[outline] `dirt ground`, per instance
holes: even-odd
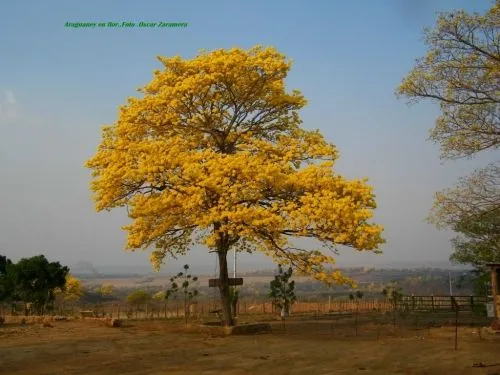
[[[328,321],[303,321],[289,322],[285,328],[280,321],[273,324],[273,332],[244,336],[212,337],[194,332],[186,332],[182,324],[163,321],[131,321],[122,328],[111,328],[102,326],[95,322],[74,321],[70,322],[52,322],[53,327],[44,327],[39,324],[22,326],[16,325],[0,327],[0,374],[19,375],[44,374],[48,375],[67,374],[105,375],[112,374],[229,374],[233,375],[256,374],[290,375],[295,374],[317,375],[336,374],[500,374],[500,340],[478,336],[478,330],[467,327],[459,327],[459,349],[454,351],[454,327],[403,331],[394,330],[388,326],[359,326],[357,336],[352,327],[343,327]],[[488,367],[473,367],[473,363],[482,363]]]

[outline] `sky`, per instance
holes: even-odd
[[[454,233],[442,232],[424,221],[432,204],[434,192],[453,186],[459,176],[466,175],[495,157],[489,152],[474,159],[442,162],[439,157],[439,145],[427,140],[428,133],[440,111],[436,103],[424,102],[410,106],[394,94],[395,88],[426,50],[422,29],[434,26],[437,12],[461,8],[482,13],[492,6],[492,1],[397,0],[361,1],[198,1],[34,1],[2,1],[0,24],[0,253],[13,259],[40,254],[69,265],[83,260],[97,265],[136,268],[148,267],[148,253],[124,251],[125,233],[119,228],[128,222],[125,211],[95,212],[89,188],[90,172],[82,165],[94,153],[99,142],[101,126],[116,121],[118,107],[151,79],[153,70],[161,68],[157,55],[193,58],[200,49],[249,48],[255,45],[274,46],[294,62],[287,81],[288,88],[301,90],[310,103],[300,113],[306,129],[320,129],[326,139],[337,146],[341,156],[335,167],[337,172],[349,178],[368,177],[375,190],[378,206],[373,220],[385,226],[383,254],[378,256],[346,249],[338,258],[338,265],[377,265],[398,262],[446,262],[452,251],[450,241]],[[65,22],[188,22],[186,28],[67,28]],[[215,264],[214,256],[198,246],[185,258],[168,264],[167,269],[182,263],[211,266]],[[262,255],[241,255],[238,267],[266,267],[272,263]]]

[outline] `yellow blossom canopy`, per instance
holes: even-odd
[[[332,168],[338,156],[335,146],[327,142],[319,132],[302,129],[298,112],[307,102],[297,90],[286,92],[284,81],[292,64],[287,59],[273,48],[255,47],[247,51],[236,48],[202,53],[190,60],[160,57],[165,69],[154,72],[154,79],[140,91],[145,95],[141,98],[131,98],[121,109],[116,123],[103,129],[102,141],[96,153],[85,165],[92,170],[92,185],[97,211],[125,205],[133,222],[123,228],[128,232],[127,249],[154,248],[150,260],[158,268],[166,256],[184,255],[195,242],[218,251],[261,251],[283,264],[292,264],[299,270],[327,282],[344,281],[340,274],[325,272],[324,264],[334,264],[334,258],[321,250],[308,251],[291,246],[290,239],[297,237],[315,238],[332,251],[336,245],[350,246],[358,250],[376,251],[383,241],[381,237],[382,227],[368,222],[376,205],[371,187],[363,180],[349,181],[335,173]]]

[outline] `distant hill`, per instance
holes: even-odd
[[[123,278],[130,277],[154,276],[169,275],[178,272],[179,265],[167,265],[161,269],[158,273],[154,272],[150,266],[110,266],[102,265],[96,266],[90,262],[86,261],[79,261],[70,267],[72,273],[76,276],[88,278],[101,278],[106,276]],[[338,262],[337,267],[344,270],[353,269],[372,268],[382,270],[419,270],[426,269],[458,271],[470,268],[462,265],[457,266],[445,261],[423,262],[415,262],[395,261],[376,264],[364,264],[357,262]],[[238,275],[270,276],[274,275],[276,271],[276,267],[269,263],[265,264],[247,262],[238,264]],[[205,276],[216,277],[214,265],[190,265],[191,272],[199,276]],[[229,264],[229,272],[232,276],[232,264]]]
[[[71,266],[70,265],[70,270],[73,275],[80,275],[97,276],[101,274],[97,270],[92,263],[83,261],[78,261],[78,262]]]

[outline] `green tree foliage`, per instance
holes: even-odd
[[[11,279],[7,273],[8,268],[12,265],[12,262],[5,256],[0,255],[0,302],[5,301],[10,299],[12,295],[12,290],[13,288],[11,284]]]
[[[467,178],[462,178],[456,187],[436,194],[436,201],[429,218],[430,222],[434,223],[440,228],[451,229],[459,234],[452,241],[454,252],[450,258],[454,263],[469,264],[479,268],[483,267],[485,263],[491,263],[500,262],[500,168],[498,164],[492,163],[483,169],[477,170]]]
[[[10,291],[9,299],[32,303],[34,308],[38,313],[42,313],[47,304],[54,301],[56,290],[60,289],[64,290],[66,282],[66,277],[69,272],[69,268],[60,264],[59,262],[49,262],[43,254],[29,258],[22,258],[19,262],[7,265],[5,276],[9,283]]]
[[[349,298],[351,300],[358,300],[363,298],[363,292],[359,290],[358,290],[354,293],[350,293]]]
[[[460,277],[457,284],[457,288],[460,289],[472,285],[473,294],[477,296],[487,296],[491,295],[491,274],[489,269],[482,267],[477,267],[476,269],[472,270],[465,274]]]
[[[460,286],[472,285],[474,294],[487,296],[490,292],[491,274],[489,267],[484,266],[488,263],[500,263],[500,209],[495,210],[488,210],[474,216],[464,217],[456,223],[453,229],[460,234],[452,240],[454,251],[450,258],[453,262],[463,264],[470,264],[476,268],[470,272],[460,280]]]
[[[382,291],[383,296],[392,302],[392,303],[396,304],[400,301],[401,301],[404,295],[402,289],[398,284],[397,282],[393,281],[389,282]]]
[[[5,275],[7,271],[7,267],[12,263],[6,256],[0,255],[0,276],[1,276]]]
[[[475,218],[464,218],[457,223],[453,229],[461,234],[452,240],[453,246],[455,250],[451,257],[454,262],[465,264],[471,264],[477,267],[480,267],[487,263],[496,263],[500,262],[500,210],[495,210]]]
[[[138,306],[146,304],[151,298],[150,294],[145,291],[141,290],[136,290],[127,296],[127,302],[131,305]]]
[[[290,312],[290,308],[296,300],[295,289],[295,282],[291,279],[293,271],[291,267],[285,272],[280,264],[278,267],[278,273],[270,283],[270,293],[269,295],[272,299],[274,305],[282,310],[282,316],[288,316]]]
[[[477,169],[469,176],[465,178],[460,178],[458,183],[452,188],[436,194],[436,201],[429,217],[429,221],[435,224],[439,228],[452,228],[465,219],[472,219],[477,220],[493,211],[498,211],[500,202],[500,166],[496,163],[490,163],[485,168]]]

